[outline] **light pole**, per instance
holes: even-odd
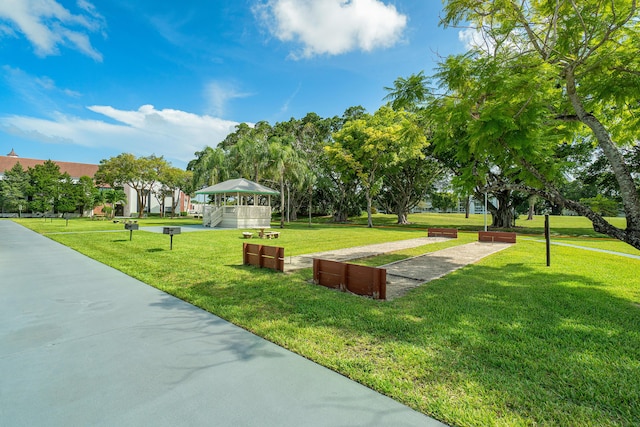
[[[484,197],[485,195],[484,206],[484,230],[486,233],[487,229],[487,202],[488,204],[487,197],[487,193],[485,190]]]

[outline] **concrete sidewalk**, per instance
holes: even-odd
[[[10,426],[278,426],[438,426],[442,424],[344,377],[279,347],[225,321],[15,224],[5,220],[0,223],[0,424]]]
[[[285,258],[285,271],[292,271],[304,268],[309,268],[313,267],[313,259],[317,258],[343,262],[351,260],[365,258],[385,254],[396,251],[413,248],[425,245],[449,240],[448,238],[436,237],[422,237],[418,238],[354,247],[346,248]]]
[[[380,266],[387,270],[387,301],[404,295],[411,289],[441,277],[467,265],[475,263],[488,256],[513,246],[508,243],[496,243],[473,242],[444,249],[438,251]]]
[[[469,264],[475,263],[485,257],[512,246],[512,244],[471,242],[467,244],[459,245],[423,255],[380,266],[387,270],[387,280],[386,295],[388,301],[405,295],[408,291],[420,285],[445,275]],[[411,239],[315,253],[285,258],[285,271],[292,271],[303,268],[313,268],[313,259],[317,258],[343,262],[347,261],[375,256],[449,240],[449,238],[437,237],[423,237]]]

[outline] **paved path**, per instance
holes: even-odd
[[[0,424],[8,426],[262,426],[443,426],[438,422],[325,368],[283,349],[221,319],[162,292],[7,220],[2,220],[0,227]]]
[[[640,255],[636,255],[614,251],[607,250],[603,249],[588,247],[572,244],[554,241],[549,242],[553,245],[563,246],[591,251],[603,253],[635,259],[640,259]],[[546,243],[546,240],[534,239],[526,239],[542,243]]]
[[[483,258],[511,246],[511,244],[474,242],[457,246],[381,266],[387,270],[387,284],[386,295],[388,300],[402,296],[411,289],[427,282],[443,276],[466,265],[477,262]],[[318,258],[343,262],[345,261],[375,256],[401,250],[449,240],[448,238],[436,237],[419,238],[323,252],[288,258],[285,261],[285,272],[303,268],[311,268],[313,264],[313,258]]]
[[[390,300],[404,295],[411,289],[425,283],[443,276],[469,264],[475,263],[485,257],[512,246],[512,244],[502,243],[495,243],[474,242],[457,246],[381,266],[387,270],[387,299]]]
[[[307,254],[300,256],[289,257],[285,259],[285,272],[305,268],[311,268],[313,265],[313,258],[318,258],[343,262],[350,260],[375,256],[405,249],[413,248],[429,244],[448,240],[447,238],[435,237],[423,237],[419,238],[363,246],[340,249],[329,251]]]

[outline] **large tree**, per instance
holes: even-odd
[[[267,121],[260,121],[252,128],[248,130],[244,127],[240,127],[235,143],[225,142],[225,146],[228,151],[228,158],[231,168],[235,170],[237,175],[259,183],[263,178],[268,167],[269,145],[269,139],[272,134],[272,127]]]
[[[397,224],[408,224],[408,214],[414,208],[432,191],[435,181],[441,178],[443,173],[443,166],[432,157],[425,154],[425,156],[412,158],[390,167],[385,173],[383,185],[377,200],[385,210],[397,214]]]
[[[595,230],[626,242],[640,250],[640,191],[634,178],[638,173],[623,153],[637,147],[640,121],[640,59],[636,49],[640,44],[640,22],[637,2],[633,0],[588,0],[578,1],[488,0],[458,0],[446,2],[443,22],[447,25],[464,24],[477,30],[477,47],[461,57],[451,58],[442,65],[443,82],[448,95],[470,103],[468,110],[470,147],[502,154],[511,163],[521,168],[520,181],[512,183],[512,188],[540,195],[555,204],[569,208],[591,220]],[[558,173],[568,159],[565,148],[585,140],[600,151],[616,181],[627,222],[626,229],[617,228],[587,205],[571,199],[562,192]],[[466,88],[472,88],[472,93],[462,92],[454,82],[461,81],[460,64],[466,61]]]
[[[88,176],[81,176],[77,183],[77,201],[76,199],[77,206],[80,211],[82,217],[86,211],[90,211],[99,205],[97,198],[100,191],[95,185],[93,179]]]
[[[47,160],[42,164],[38,164],[28,170],[30,181],[31,209],[41,213],[53,212],[55,203],[58,197],[60,184],[62,177],[59,166],[51,160]]]
[[[54,203],[54,210],[58,213],[68,213],[75,212],[78,208],[82,194],[82,188],[76,184],[69,174],[65,172],[66,173],[61,174],[60,178],[57,183],[56,187]]]
[[[164,208],[164,198],[169,197],[171,200],[171,217],[174,217],[179,201],[179,197],[175,197],[179,194],[180,190],[186,194],[192,193],[193,173],[176,167],[168,167],[162,171],[159,177],[159,181],[161,184],[159,193],[162,195],[162,204]]]
[[[213,148],[207,146],[201,151],[195,153],[196,158],[188,163],[187,168],[192,174],[192,188],[198,189],[216,184],[229,179],[229,166],[225,151],[221,147]]]
[[[145,210],[147,197],[151,192],[157,182],[163,170],[170,166],[162,157],[158,157],[154,155],[137,158],[132,154],[128,153],[123,153],[115,157],[101,160],[99,168],[95,175],[96,182],[110,185],[113,188],[128,185],[137,192],[138,216],[142,217]]]
[[[333,134],[334,143],[325,147],[326,151],[329,156],[334,167],[341,169],[351,169],[356,173],[364,190],[367,203],[368,227],[373,227],[371,211],[373,199],[380,190],[385,170],[409,159],[422,156],[422,150],[427,144],[426,138],[413,114],[405,111],[395,111],[387,106],[383,106],[372,115],[365,114],[355,120],[348,120],[340,130]]]
[[[4,176],[0,183],[0,203],[2,206],[2,211],[16,212],[20,213],[27,208],[27,199],[29,191],[29,173],[22,168],[21,164],[18,161],[11,169],[4,171]]]

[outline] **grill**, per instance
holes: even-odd
[[[135,222],[127,221],[129,222],[125,222],[124,226],[125,230],[129,230],[130,232],[130,242],[132,239],[132,234],[133,230],[139,230],[139,224]]]
[[[163,227],[163,234],[173,235],[180,234],[181,234],[181,227],[177,226],[171,226],[167,227]]]
[[[172,246],[173,238],[174,235],[181,234],[181,227],[175,226],[170,226],[168,227],[163,227],[163,234],[171,235],[170,236],[170,250],[172,250]]]

